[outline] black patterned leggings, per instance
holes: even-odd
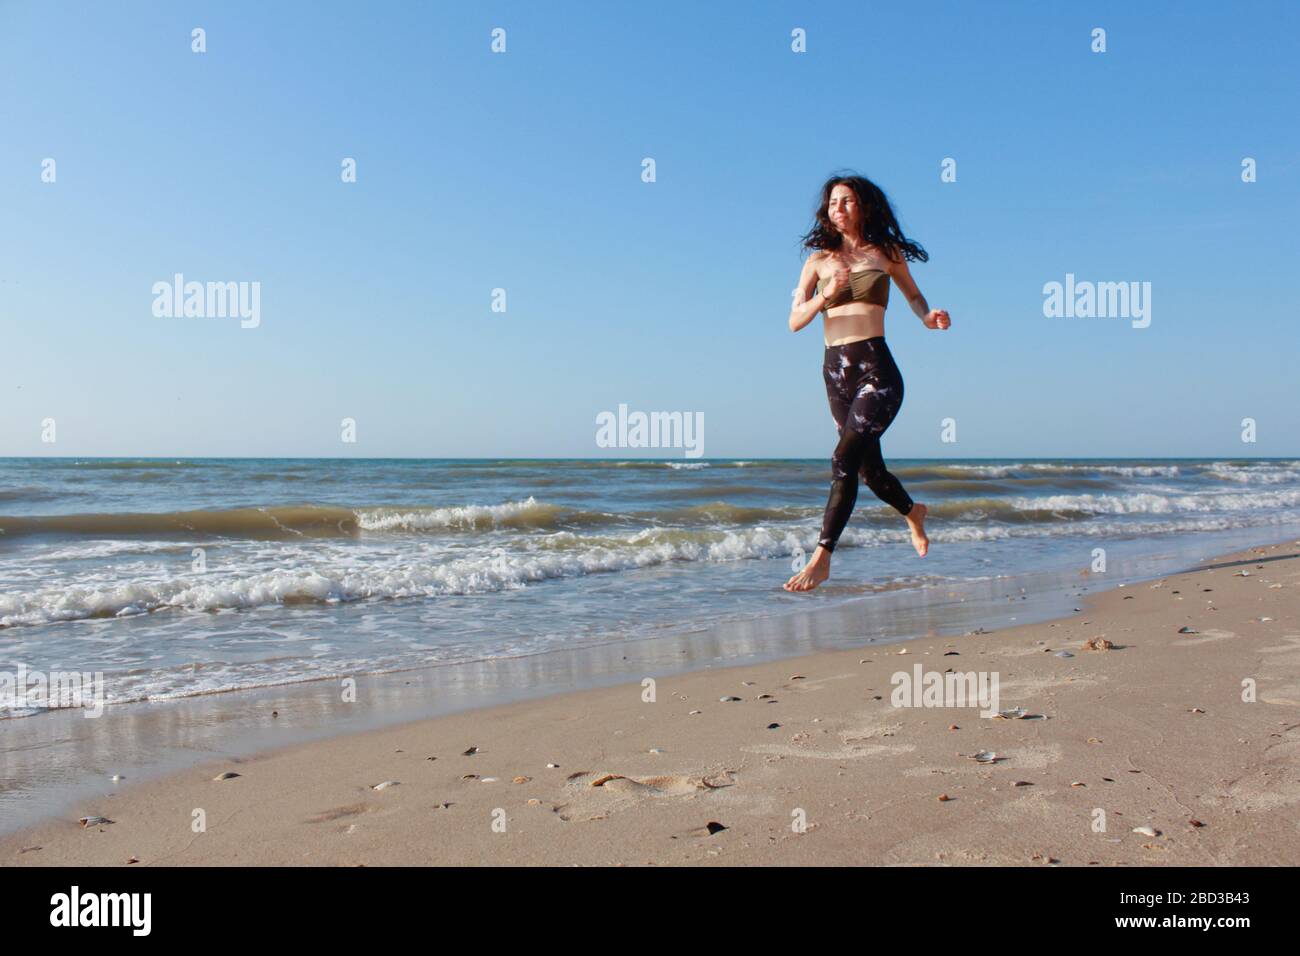
[[[897,478],[886,469],[880,449],[880,437],[897,415],[903,400],[903,381],[882,335],[842,345],[826,347],[823,373],[832,414],[841,437],[832,457],[832,484],[819,542],[828,552],[833,550],[849,519],[857,499],[859,474],[875,495],[905,516],[912,510],[913,501]]]

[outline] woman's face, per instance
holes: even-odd
[[[840,183],[834,187],[828,201],[827,215],[831,222],[841,232],[854,232],[859,223],[860,212],[856,195],[850,187]]]

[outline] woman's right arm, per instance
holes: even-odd
[[[810,295],[814,292],[818,276],[814,257],[804,263],[794,295],[793,303],[788,322],[791,332],[797,332],[811,323],[819,311],[825,307],[826,297],[820,292]]]

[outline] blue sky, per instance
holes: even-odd
[[[931,304],[951,311],[951,331],[924,330],[895,289],[885,331],[906,380],[906,402],[885,439],[886,457],[1121,456],[1288,456],[1300,454],[1295,221],[1300,210],[1296,4],[836,3],[213,3],[49,4],[0,2],[0,455],[609,456],[595,442],[597,413],[614,409],[703,412],[706,456],[829,457],[835,438],[821,378],[821,320],[792,336],[785,323],[818,188],[832,171],[851,168],[878,181],[932,261],[912,270]],[[260,282],[260,326],[243,330],[236,319],[155,318],[151,286],[180,272],[189,280]],[[1082,280],[1151,282],[1152,321],[1044,317],[1042,285],[1070,273]],[[1258,421],[1258,443],[1239,441],[1244,417]],[[357,159],[357,183],[340,182],[342,158]],[[357,420],[357,443],[340,442],[342,418]],[[940,441],[940,421],[957,419],[957,443]],[[1107,52],[1090,52],[1092,28],[1106,28]],[[957,183],[939,181],[943,158],[957,160]],[[506,29],[507,53],[489,52],[494,27]],[[1257,160],[1258,182],[1241,182],[1242,158]],[[808,53],[790,52],[794,28],[806,29]],[[191,52],[192,28],[206,29],[207,53]],[[506,289],[508,312],[491,312],[492,289]],[[642,158],[656,160],[657,182],[641,182]],[[56,420],[57,443],[40,442],[45,418]],[[56,160],[57,182],[40,181],[44,158]]]

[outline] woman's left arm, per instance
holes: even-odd
[[[931,310],[925,298],[914,281],[905,258],[900,257],[897,261],[891,261],[889,272],[896,284],[907,300],[912,310],[927,328],[941,330],[949,328],[951,322],[947,310]]]

